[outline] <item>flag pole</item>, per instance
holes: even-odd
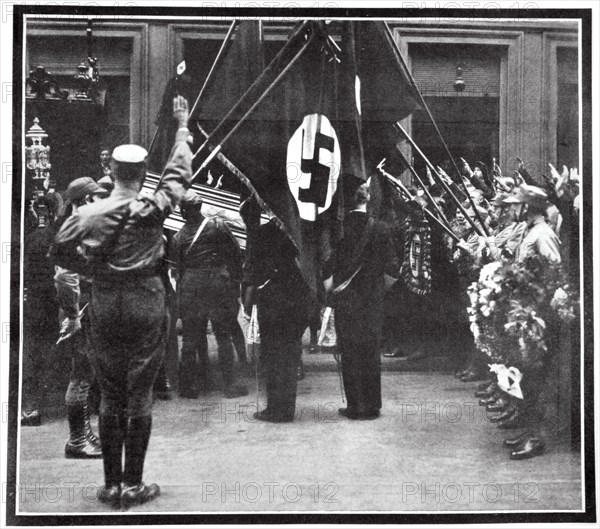
[[[440,215],[441,219],[449,226],[449,222],[445,215],[437,203],[433,198],[422,180],[415,170],[410,164],[404,155],[396,145],[396,147],[398,152],[401,158],[404,163],[409,169],[411,173],[417,180],[423,189],[428,198]]]
[[[206,87],[211,79],[213,74],[221,60],[227,43],[230,39],[234,29],[238,21],[234,20],[230,26],[228,31],[210,70],[189,114],[189,118],[191,118],[203,94]],[[148,151],[150,153],[153,147],[160,129],[160,122],[154,132]]]
[[[438,181],[455,201],[458,208],[475,230],[481,235],[487,235],[487,232],[482,232],[482,231],[468,214],[460,202],[456,197],[450,188],[437,172],[431,163],[398,121],[395,125],[411,145],[411,146],[422,158],[430,169],[433,175],[437,177]],[[474,210],[478,218],[479,222],[482,222],[475,206]]]
[[[177,69],[177,73],[174,79],[174,86],[177,88],[179,83],[179,80],[185,71],[186,65],[185,66],[185,60],[178,65]],[[161,127],[161,122],[159,122],[155,130],[150,144],[147,150],[149,156],[155,143],[159,131]],[[179,91],[180,90],[176,89],[176,94],[179,95]],[[162,174],[161,179],[162,181]]]
[[[385,157],[377,167],[383,176],[387,178],[400,192],[403,195],[409,200],[414,201],[415,198],[399,179],[397,179],[383,169],[383,165],[385,161]],[[435,223],[441,227],[451,238],[457,242],[461,239],[446,225],[425,207],[419,205],[424,213]]]
[[[267,204],[261,198],[248,177],[224,155],[220,151],[217,155],[217,159],[242,183],[247,187],[256,200],[261,209],[271,217],[275,219],[277,225],[287,234],[285,227],[282,222]],[[199,123],[197,123],[197,128],[204,137],[208,137],[208,133],[203,129]]]
[[[426,112],[443,146],[446,153],[453,165],[465,193],[472,207],[485,235],[489,235],[481,217],[470,194],[467,189],[456,163],[427,104],[413,76],[397,46],[389,25],[384,20],[384,25],[386,29],[388,37],[392,44],[396,55],[400,62],[410,82],[413,89],[417,95],[422,106]]]
[[[234,133],[271,91],[280,81],[296,62],[304,53],[311,43],[314,36],[312,32],[311,36],[281,72],[277,76],[273,82],[267,87],[263,93],[234,125],[216,147],[212,151],[197,170],[192,177],[192,182],[199,174],[221,150],[223,146]],[[208,144],[210,137],[214,135],[215,131],[212,132],[194,156],[199,153],[203,146]]]
[[[221,120],[214,130],[205,141],[197,150],[192,157],[196,158],[199,153],[208,145],[209,141],[239,107],[244,100],[248,98],[253,91],[262,83],[263,83],[266,77],[272,74],[273,71],[277,66],[278,68],[282,58],[292,45],[300,33],[308,26],[309,22],[305,20],[290,37],[288,41],[281,49],[274,58],[258,77],[245,92],[238,101]],[[304,49],[308,43],[307,41],[302,49]]]
[[[235,27],[239,24],[239,20],[233,20],[223,41],[216,57],[195,101],[189,113],[189,117],[191,118],[199,103],[203,95],[206,88],[213,77],[213,74],[221,63],[224,56],[225,50],[231,39]]]

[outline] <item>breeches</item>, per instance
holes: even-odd
[[[189,366],[195,363],[197,356],[199,360],[201,375],[205,376],[208,370],[208,347],[206,335],[207,324],[209,319],[217,342],[220,368],[225,386],[233,383],[233,356],[232,333],[235,329],[239,307],[236,289],[227,272],[222,268],[204,270],[187,270],[181,282],[180,311],[183,332],[181,358],[184,365]]]
[[[90,314],[92,347],[91,359],[97,374],[102,394],[101,415],[120,415],[125,413],[131,417],[151,416],[152,406],[152,388],[165,353],[167,329],[167,318],[164,286],[160,277],[154,276],[110,283],[94,281]]]
[[[82,331],[64,343],[71,357],[71,368],[68,386],[65,397],[65,402],[67,406],[87,403],[90,389],[95,378],[95,373],[89,357],[90,349],[89,337],[90,329],[90,325],[89,314],[86,309],[81,321],[82,327]],[[59,321],[63,320],[65,316],[61,309],[59,312]]]

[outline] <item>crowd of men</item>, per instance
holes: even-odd
[[[245,258],[225,221],[202,214],[202,198],[190,188],[192,175],[187,101],[179,96],[173,101],[173,115],[179,127],[164,173],[153,194],[141,193],[148,153],[137,145],[124,145],[103,153],[98,178],[84,177],[73,181],[62,195],[50,193],[44,199],[53,220],[49,227],[32,229],[25,238],[25,316],[22,425],[40,424],[41,359],[58,339],[72,356],[72,369],[66,395],[70,435],[64,454],[69,458],[103,458],[105,483],[99,492],[99,500],[118,508],[149,502],[160,494],[159,486],[142,482],[145,456],[151,434],[153,391],[168,398],[170,389],[164,370],[165,354],[176,354],[180,364],[178,385],[181,398],[195,399],[210,388],[207,330],[209,321],[216,341],[224,398],[247,396],[248,388],[236,382],[234,350],[240,364],[247,364],[245,339],[238,320],[240,306],[249,317],[256,305],[260,330],[262,371],[266,380],[267,406],[255,414],[257,420],[280,423],[294,421],[303,336],[307,328],[318,329],[320,308],[326,303],[335,307],[335,327],[347,405],[339,414],[351,420],[373,420],[381,415],[381,340],[401,324],[386,314],[386,301],[400,282],[401,266],[394,228],[370,214],[371,192],[368,182],[345,175],[343,236],[322,271],[324,296],[315,295],[307,286],[297,265],[298,252],[275,218],[248,228],[249,243]],[[415,187],[410,190],[416,209],[441,209],[451,222],[452,238],[432,224],[432,243],[440,245],[443,264],[432,264],[433,286],[452,296],[453,311],[460,313],[464,343],[471,355],[469,366],[456,372],[463,382],[486,380],[476,393],[502,429],[525,428],[519,436],[505,439],[513,460],[540,455],[545,449],[540,398],[547,370],[524,371],[522,400],[507,394],[489,372],[489,360],[469,335],[467,288],[483,266],[492,262],[523,262],[535,254],[549,263],[563,263],[574,288],[578,287],[579,176],[566,169],[561,175],[551,166],[551,176],[540,186],[521,165],[515,175],[503,176],[496,165],[489,176],[483,163],[472,168],[464,161],[459,183],[438,168],[446,186],[440,186],[430,177],[430,195]],[[99,438],[92,432],[89,419],[90,389],[96,380],[100,388]],[[179,205],[185,224],[172,240],[165,239],[162,223]],[[461,289],[448,290],[448,270],[436,277],[440,265],[459,272]],[[259,204],[251,196],[241,205],[242,218],[255,219]],[[459,207],[450,198],[471,195]],[[177,319],[181,319],[181,352],[177,340]],[[456,266],[467,255],[470,267]],[[316,331],[311,332],[311,349],[316,343]],[[385,356],[399,356],[398,350],[386,352]]]

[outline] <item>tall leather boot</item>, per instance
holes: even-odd
[[[154,484],[147,485],[142,482],[144,463],[147,449],[151,432],[152,420],[152,416],[130,417],[127,434],[125,441],[125,462],[123,478],[123,487],[121,495],[121,503],[125,508],[135,505],[139,505],[151,501],[160,495],[160,489],[158,485]]]
[[[116,508],[120,507],[121,501],[121,484],[123,477],[122,461],[123,445],[127,428],[128,419],[126,415],[100,415],[99,420],[99,428],[102,451],[103,462],[105,481],[105,485],[100,488],[98,492],[98,498],[101,502],[109,504]]]
[[[67,407],[70,437],[65,447],[65,457],[69,459],[97,459],[102,457],[102,452],[100,444],[91,429],[89,414],[89,409],[87,404],[74,404]]]

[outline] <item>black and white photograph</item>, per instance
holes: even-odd
[[[598,114],[598,9],[593,2],[288,2],[96,2],[2,2],[2,208],[2,442],[2,526],[201,525],[232,524],[551,525],[596,527],[596,421],[598,364],[594,315],[598,228]]]

